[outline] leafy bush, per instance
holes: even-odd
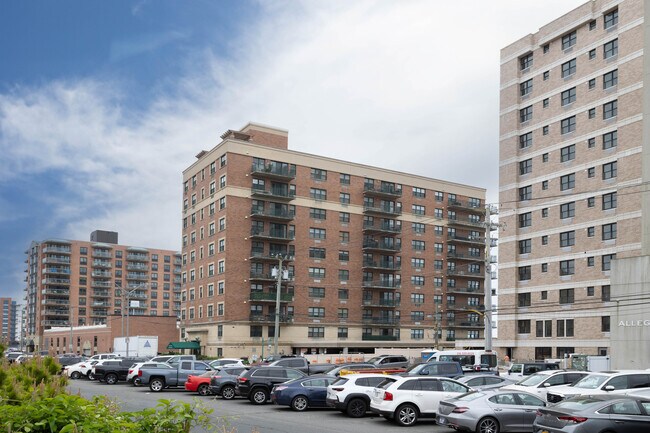
[[[8,364],[6,360],[2,359],[3,366],[0,370],[0,404],[17,405],[40,398],[51,397],[66,391],[67,377],[57,375],[61,368],[60,364],[53,358],[49,357],[35,357],[22,364]]]

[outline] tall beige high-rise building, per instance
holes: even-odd
[[[178,316],[180,311],[180,282],[181,262],[180,253],[167,250],[119,245],[117,232],[93,231],[90,241],[58,239],[48,239],[32,243],[26,251],[26,336],[31,350],[41,351],[52,350],[57,353],[69,351],[69,344],[63,344],[57,347],[50,341],[44,341],[43,330],[52,328],[78,326],[105,325],[109,316],[122,316],[127,314],[124,302],[128,300],[130,305],[128,314],[135,316]],[[81,347],[73,347],[73,352],[81,352]],[[90,353],[95,353],[91,346]]]
[[[500,138],[500,221],[506,223],[499,240],[499,337],[496,345],[503,354],[517,360],[560,358],[570,353],[610,354],[613,328],[620,325],[612,319],[622,312],[613,296],[613,261],[647,254],[649,210],[646,195],[639,192],[647,182],[650,151],[644,144],[648,139],[648,124],[643,121],[650,107],[643,80],[649,70],[643,50],[649,47],[646,16],[648,3],[641,0],[609,1],[590,1],[503,49],[501,53]]]
[[[288,150],[288,131],[251,123],[238,131],[227,130],[218,146],[197,155],[198,160],[184,171],[183,216],[182,330],[185,338],[201,341],[202,353],[214,356],[261,356],[271,344],[275,332],[276,294],[278,255],[282,256],[287,279],[281,279],[279,348],[283,353],[372,351],[377,347],[432,347],[436,336],[443,347],[483,347],[484,332],[480,310],[484,302],[485,189]]]

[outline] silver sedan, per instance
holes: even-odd
[[[537,409],[546,405],[544,401],[532,394],[516,391],[485,390],[470,392],[451,399],[445,400],[440,403],[437,420],[438,424],[448,426],[458,430],[467,430],[479,433],[490,433],[530,431],[536,416]]]
[[[516,381],[508,378],[494,375],[474,374],[469,374],[456,378],[457,381],[463,383],[473,389],[476,390],[497,389],[507,385],[511,385],[517,382]]]

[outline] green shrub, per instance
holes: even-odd
[[[57,375],[61,368],[60,364],[54,359],[50,357],[35,357],[22,364],[8,364],[4,359],[0,375],[0,404],[18,405],[24,402],[47,397],[52,397],[65,391],[67,383],[67,378],[63,376]]]

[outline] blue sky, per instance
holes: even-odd
[[[181,172],[199,151],[217,145],[221,133],[253,121],[289,129],[291,149],[485,187],[491,200],[497,199],[499,49],[584,2],[573,0],[547,0],[540,2],[467,0],[450,4],[425,0],[395,1],[384,0],[172,1],[33,1],[4,1],[0,8],[0,294],[22,299],[25,251],[32,240],[54,237],[86,240],[94,229],[119,231],[121,244],[180,249]]]

